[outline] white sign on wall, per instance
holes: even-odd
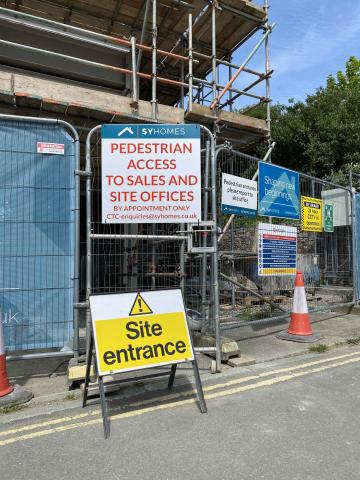
[[[170,124],[122,124],[118,125],[103,125],[101,130],[102,144],[102,223],[195,223],[201,220],[201,176],[200,131],[199,125],[188,124],[184,125]]]
[[[339,188],[334,189],[321,191],[321,196],[325,203],[333,206],[333,226],[336,227],[342,226],[351,225],[351,218],[352,214],[351,205],[351,196],[349,191]]]
[[[257,213],[257,182],[255,181],[224,173],[222,175],[222,192],[221,209],[222,213],[246,216],[255,217]]]
[[[52,154],[60,155],[64,155],[65,145],[63,144],[54,143],[42,142],[37,142],[37,153]]]

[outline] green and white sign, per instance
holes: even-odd
[[[334,216],[333,205],[328,204],[324,204],[324,231],[327,232],[334,232]]]

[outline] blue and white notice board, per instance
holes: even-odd
[[[283,218],[298,220],[300,217],[300,211],[299,202],[300,198],[299,189],[299,173],[265,162],[259,162],[258,189],[259,195],[259,216],[265,216]]]
[[[257,182],[255,181],[225,173],[222,173],[222,184],[221,207],[222,213],[240,215],[250,217],[256,217],[257,213]]]
[[[278,225],[263,223],[258,223],[258,276],[271,276],[296,275],[297,251],[297,228],[292,226]]]

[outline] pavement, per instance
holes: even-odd
[[[343,345],[322,354],[309,353],[256,364],[247,367],[228,369],[221,374],[203,378],[208,413],[201,414],[190,385],[179,385],[176,380],[174,391],[135,393],[127,399],[117,393],[109,395],[111,423],[111,436],[107,441],[103,439],[102,422],[98,402],[84,409],[76,408],[49,414],[44,411],[36,417],[12,420],[6,414],[0,428],[0,460],[2,480],[63,480],[67,479],[112,480],[142,480],[148,478],[159,480],[219,480],[233,478],[252,480],[359,480],[358,460],[360,451],[358,439],[360,385],[359,380],[360,346]]]
[[[286,329],[288,324],[287,319],[270,326],[250,326],[226,331],[226,336],[237,341],[240,347],[242,356],[246,356],[254,359],[256,363],[267,362],[269,361],[303,354],[308,352],[310,344],[305,344],[294,342],[281,340],[276,337],[276,334]],[[339,312],[329,312],[325,313],[311,314],[313,332],[320,333],[322,337],[317,343],[325,344],[329,348],[335,348],[343,344],[346,344],[349,339],[360,337],[360,314],[356,313],[350,314],[346,314]]]
[[[6,415],[7,422],[23,418],[33,418],[44,413],[48,415],[62,411],[79,408],[82,391],[78,389],[69,391],[66,374],[68,358],[53,358],[44,360],[12,361],[8,362],[8,371],[11,382],[19,384],[32,391],[34,397],[23,410],[11,412]],[[241,356],[238,362],[233,363],[241,372],[243,368],[254,363],[259,364],[301,355],[309,354],[309,344],[279,340],[275,334],[287,327],[287,321],[281,321],[271,326],[261,325],[248,326],[224,332],[226,336],[237,341],[241,351]],[[360,337],[360,315],[356,313],[349,314],[338,312],[312,314],[313,330],[322,334],[321,343],[327,345],[330,350],[336,349],[346,344],[349,339]],[[134,395],[152,392],[161,392],[164,388],[164,378],[147,381],[140,381],[124,384],[116,390],[125,398],[130,398]],[[215,377],[222,377],[233,372],[234,368],[227,364],[223,364],[221,374],[213,375],[210,370],[211,359],[205,355],[198,355],[198,362],[202,381],[213,381]],[[189,386],[194,384],[193,372],[189,365],[185,364],[178,369],[177,385]],[[5,421],[4,416],[0,416],[0,422]]]

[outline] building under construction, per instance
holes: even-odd
[[[262,7],[248,0],[104,0],[100,2],[93,0],[0,0],[0,19],[1,36],[0,45],[0,112],[11,114],[62,118],[70,121],[83,136],[89,128],[99,123],[157,122],[162,123],[198,123],[210,127],[216,135],[217,143],[230,142],[238,149],[245,150],[255,143],[268,139],[270,122],[250,117],[245,114],[257,105],[269,102],[269,79],[271,75],[268,52],[268,34],[272,31],[267,16],[267,0]],[[263,67],[259,72],[246,65],[259,49],[264,53]],[[236,112],[234,106],[241,100],[248,100],[241,103],[241,114]],[[238,65],[233,63],[234,51],[241,60]],[[247,56],[242,51],[249,52],[246,42],[253,48]]]
[[[76,357],[82,352],[79,326],[84,326],[90,294],[181,287],[189,314],[203,334],[216,334],[216,346],[203,345],[217,352],[217,370],[219,366],[219,303],[217,246],[230,226],[232,216],[218,239],[219,186],[214,146],[244,153],[256,143],[270,143],[270,92],[269,35],[273,27],[268,21],[268,2],[260,6],[248,0],[57,0],[0,0],[0,139],[3,143],[1,194],[4,202],[0,236],[3,240],[0,315],[3,319],[7,349],[11,351],[57,349],[74,340],[70,347]],[[201,125],[202,222],[183,226],[176,224],[103,224],[101,220],[101,139],[99,125],[111,123],[188,123]],[[240,162],[223,152],[217,159],[222,170],[231,173]],[[267,106],[267,119],[258,119],[246,114],[259,105]],[[55,151],[41,150],[59,147],[63,156],[56,158]],[[254,176],[252,164],[243,175]],[[253,69],[253,56],[259,68]]]
[[[199,352],[216,353],[216,371],[230,354],[221,347],[221,331],[288,318],[292,292],[292,275],[262,275],[259,224],[268,229],[285,226],[297,231],[297,251],[290,256],[303,271],[314,309],[347,303],[357,297],[355,275],[351,189],[302,173],[290,173],[298,178],[299,195],[332,205],[334,214],[331,230],[301,228],[300,215],[295,218],[277,212],[276,223],[263,224],[260,220],[269,216],[269,211],[260,208],[260,188],[265,182],[260,177],[259,159],[249,154],[254,144],[262,142],[268,146],[264,161],[269,160],[273,145],[270,136],[270,87],[269,36],[273,27],[268,18],[268,0],[260,5],[246,0],[0,0],[0,199],[0,317],[5,327],[5,345],[10,352],[47,350],[63,355],[59,350],[68,347],[67,354],[77,357],[85,350],[80,338],[90,338],[81,327],[90,326],[89,301],[90,295],[178,288],[182,290],[192,329],[197,332],[196,347]],[[200,214],[197,222],[161,221],[104,222],[102,172],[104,165],[101,125],[112,124],[150,123],[195,124],[200,134],[199,153]],[[224,175],[231,175],[259,186],[259,209],[255,208],[251,217],[223,210]],[[248,112],[260,106],[266,119],[254,118]],[[300,198],[293,203],[299,209]]]

